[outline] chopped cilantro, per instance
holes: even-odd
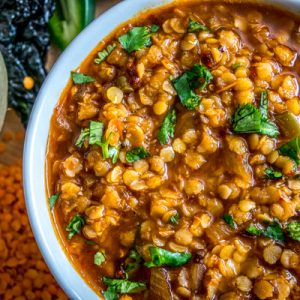
[[[71,72],[71,76],[74,83],[75,84],[81,84],[95,82],[95,79],[92,77],[87,75],[81,74],[83,73]]]
[[[59,193],[57,193],[53,194],[49,199],[49,203],[51,211],[54,207],[55,205],[55,204],[59,197]]]
[[[144,147],[137,147],[126,153],[126,161],[130,163],[137,161],[144,158],[149,157],[150,154],[149,153]]]
[[[174,137],[175,128],[176,124],[176,113],[175,109],[171,109],[173,110],[170,110],[163,121],[163,122],[158,134],[158,139],[161,145],[162,144],[163,145],[168,143],[170,139]]]
[[[76,145],[79,149],[80,148],[82,147],[85,140],[89,135],[90,131],[89,132],[89,128],[82,128],[80,134],[75,143],[75,147]]]
[[[103,134],[104,125],[102,122],[92,121],[91,120],[89,127],[89,144],[91,145],[95,145],[93,144],[99,145],[101,142]]]
[[[284,234],[281,225],[278,221],[274,221],[268,225],[265,229],[261,229],[256,226],[252,224],[247,227],[246,231],[250,234],[258,236],[263,236],[272,239],[276,241],[284,241]]]
[[[94,62],[97,64],[99,64],[105,60],[112,52],[117,46],[116,44],[111,44],[113,45],[108,45],[105,49],[97,53],[97,58],[94,59]]]
[[[91,240],[87,240],[86,243],[87,245],[92,246],[96,245],[96,242],[95,242]]]
[[[106,277],[103,277],[103,283],[108,286],[107,290],[103,292],[104,299],[107,300],[115,300],[119,299],[120,295],[123,294],[138,293],[144,291],[147,287],[145,283],[141,282],[136,282],[130,281],[126,279],[114,279]]]
[[[103,252],[102,251],[98,251],[94,256],[94,264],[98,266],[100,266],[105,260],[105,256]]]
[[[236,64],[232,64],[231,67],[234,71],[235,70],[240,67],[241,67],[241,64],[239,63],[234,63]]]
[[[134,271],[135,271],[140,268],[141,265],[143,260],[140,254],[135,250],[131,250],[128,257],[126,258],[125,263],[125,272],[128,278],[128,273]]]
[[[191,19],[190,18],[188,28],[188,32],[202,31],[206,31],[211,32],[211,29],[204,25],[198,22]]]
[[[192,255],[191,253],[187,252],[171,252],[166,250],[162,248],[151,246],[149,249],[150,253],[151,261],[145,262],[145,266],[149,268],[154,267],[166,266],[171,267],[177,267],[181,266],[185,264],[191,259]]]
[[[200,102],[200,97],[193,90],[197,88],[201,90],[205,88],[212,79],[213,78],[211,72],[203,65],[197,64],[191,69],[186,71],[179,77],[173,80],[172,82],[180,100],[183,106],[190,110],[192,110],[199,106]]]
[[[246,228],[246,232],[247,232],[252,235],[261,236],[263,231],[264,230],[259,229],[259,228],[252,224],[251,224]]]
[[[150,26],[151,31],[152,33],[156,33],[159,29],[160,27],[156,24],[154,24]]]
[[[151,46],[152,43],[151,38],[151,28],[147,27],[148,26],[145,26],[141,27],[135,27],[131,29],[125,34],[119,37],[119,41],[124,49],[129,53],[131,53],[142,48]]]
[[[292,239],[298,241],[300,241],[300,222],[294,221],[293,221],[289,223],[286,228],[288,236]]]
[[[68,237],[68,239],[72,239],[72,237],[76,234],[80,233],[82,227],[84,226],[85,222],[84,218],[81,215],[77,214],[72,218],[70,222],[66,228],[66,231],[69,232]]]
[[[299,153],[300,147],[300,136],[291,140],[287,143],[283,145],[279,148],[279,152],[281,155],[290,157],[298,166],[300,163]]]
[[[266,178],[269,179],[273,180],[280,179],[284,176],[283,175],[282,172],[278,171],[273,170],[275,169],[270,168],[266,168],[265,170]]]
[[[229,214],[224,214],[222,218],[223,218],[223,219],[232,229],[236,229],[236,227],[237,227],[235,222],[234,221],[233,217]]]
[[[108,150],[108,157],[112,159],[112,163],[115,164],[117,161],[119,156],[120,150],[120,146],[115,147],[111,146],[110,146]]]
[[[265,135],[272,137],[277,137],[279,133],[277,126],[274,123],[267,119],[267,108],[268,106],[267,93],[263,92],[261,96],[260,108],[258,109],[253,105],[249,103],[243,105],[238,108],[232,118],[232,127],[234,132],[239,134],[254,133]]]
[[[175,225],[177,225],[179,222],[180,216],[177,212],[175,215],[171,216],[170,220],[169,218],[169,223]]]

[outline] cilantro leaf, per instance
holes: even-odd
[[[300,149],[300,136],[291,140],[287,143],[283,145],[279,148],[279,152],[281,155],[290,157],[293,161],[294,160],[297,165],[299,165],[300,163],[299,153]]]
[[[97,144],[98,146],[101,142],[103,134],[104,125],[102,122],[92,121],[91,121],[89,125],[89,144],[92,145]]]
[[[50,197],[48,201],[49,201],[50,209],[52,210],[54,208],[55,204],[59,197],[59,193],[56,193],[54,194]]]
[[[75,147],[76,145],[79,149],[80,148],[82,147],[85,140],[89,135],[90,131],[89,132],[89,128],[82,128],[80,134],[75,143]]]
[[[134,162],[139,160],[150,156],[150,153],[143,147],[137,147],[126,153],[126,161],[130,163]]]
[[[200,102],[200,97],[192,90],[198,88],[201,90],[205,88],[213,78],[211,73],[204,65],[196,64],[193,68],[184,72],[181,76],[177,78],[172,81],[174,87],[183,106],[190,110],[192,110],[199,106]]]
[[[240,67],[241,67],[241,64],[239,63],[234,63],[236,64],[232,64],[231,67],[234,71],[235,70]]]
[[[103,277],[103,283],[108,286],[107,290],[103,293],[105,300],[115,300],[119,298],[120,294],[123,294],[138,293],[142,291],[146,290],[147,287],[145,283],[141,282],[136,282],[130,281],[126,279],[114,279],[106,277]]]
[[[150,29],[152,33],[156,33],[159,29],[160,28],[159,25],[156,24],[152,24],[150,27]]]
[[[162,125],[159,131],[158,135],[159,143],[163,145],[168,143],[170,139],[174,137],[175,128],[176,124],[176,113],[175,109],[171,109],[173,110],[170,110],[163,121]]]
[[[223,219],[232,229],[236,229],[236,227],[237,227],[235,222],[234,221],[233,217],[229,214],[224,214],[222,218],[223,218]]]
[[[112,162],[114,165],[117,161],[119,156],[120,150],[120,146],[115,147],[111,146],[110,148],[109,146],[108,153],[108,157],[111,158],[112,158]]]
[[[94,256],[94,264],[98,266],[100,266],[105,260],[105,256],[103,252],[102,251],[98,251]]]
[[[191,253],[187,252],[182,253],[176,252],[171,252],[164,249],[153,246],[149,248],[150,253],[151,261],[145,262],[145,266],[149,268],[154,267],[164,266],[175,267],[181,266],[185,264],[191,259],[192,255]]]
[[[263,236],[272,239],[276,241],[284,241],[284,234],[281,225],[278,221],[274,221],[268,225],[267,228],[263,229],[261,229],[256,226],[252,224],[250,225],[246,228],[246,232],[247,232],[250,234],[258,236]]]
[[[238,108],[232,118],[232,128],[235,133],[245,134],[248,133],[255,133],[263,135],[267,135],[271,137],[277,137],[279,133],[277,126],[272,122],[267,119],[267,110],[268,104],[267,95],[264,91],[261,96],[260,108],[258,109],[253,105],[249,103],[243,105]]]
[[[205,31],[211,32],[211,29],[204,25],[198,22],[191,19],[190,18],[188,28],[188,32]]]
[[[180,216],[177,212],[175,215],[171,216],[170,220],[169,218],[169,223],[175,225],[177,225],[179,222]]]
[[[92,246],[97,245],[95,244],[97,243],[92,240],[87,240],[86,243],[87,245]]]
[[[75,84],[81,84],[95,82],[95,79],[92,77],[87,75],[81,74],[83,73],[71,72],[71,76],[74,83]]]
[[[266,178],[269,179],[273,180],[280,179],[284,176],[283,175],[282,172],[278,171],[273,170],[275,169],[270,168],[266,168],[265,170]]]
[[[148,47],[152,45],[151,36],[151,30],[148,26],[144,26],[142,27],[135,27],[130,30],[125,34],[119,37],[119,41],[124,49],[129,53],[131,53],[144,47]]]
[[[112,52],[117,46],[116,44],[111,44],[113,45],[108,45],[105,49],[97,53],[97,58],[94,59],[94,62],[97,64],[99,64],[105,60]]]
[[[289,223],[286,228],[288,236],[292,239],[298,241],[300,241],[300,222],[294,221],[293,221]]]
[[[70,222],[66,228],[66,231],[69,232],[68,237],[68,239],[72,239],[72,237],[76,234],[80,233],[82,227],[84,226],[85,222],[84,217],[80,216],[82,215],[77,214],[72,218]]]
[[[135,271],[140,268],[141,265],[143,260],[140,254],[135,250],[131,250],[128,257],[126,258],[125,263],[125,271],[128,277],[128,273],[132,271]]]

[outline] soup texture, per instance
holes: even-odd
[[[97,293],[106,300],[155,299],[221,299],[300,299],[300,197],[300,165],[299,80],[300,62],[298,56],[300,37],[299,22],[296,17],[274,8],[246,3],[205,2],[178,3],[146,12],[118,28],[92,52],[78,69],[71,72],[71,78],[54,111],[51,123],[47,155],[47,179],[49,194],[49,204],[58,234],[67,253],[78,271]]]

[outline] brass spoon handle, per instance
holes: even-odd
[[[0,51],[0,131],[1,131],[5,118],[6,113],[7,109],[7,94],[8,84],[7,73],[4,60]]]

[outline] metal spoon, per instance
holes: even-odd
[[[0,131],[1,131],[5,118],[6,113],[7,109],[7,94],[8,84],[7,73],[4,60],[0,51]]]

